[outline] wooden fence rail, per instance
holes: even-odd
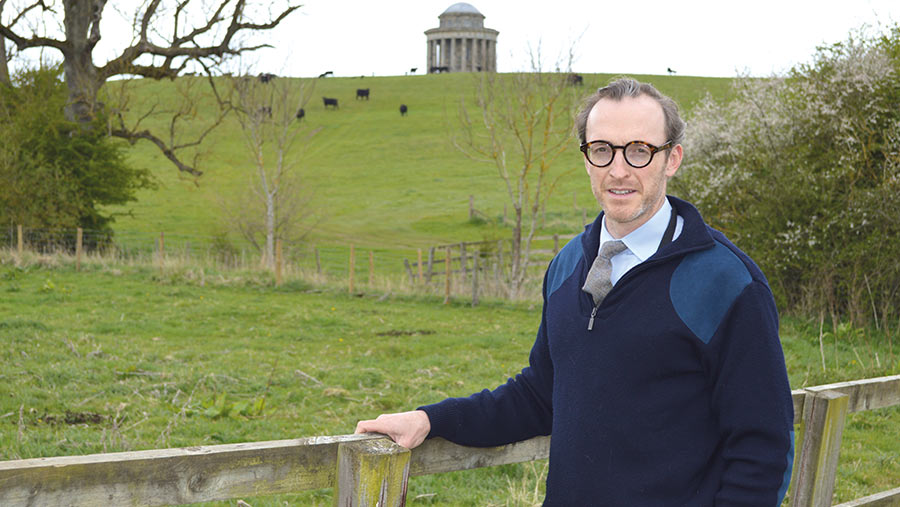
[[[275,441],[61,457],[39,458],[0,462],[0,506],[47,505],[162,505],[201,502],[297,492],[310,489],[335,488],[335,505],[392,506],[405,504],[408,477],[544,459],[549,455],[550,437],[540,437],[499,447],[475,448],[460,446],[441,439],[431,439],[411,451],[396,445],[384,436],[371,434],[315,437]],[[799,427],[791,486],[791,506],[830,506],[845,414],[900,405],[900,375],[812,387],[792,392],[796,423]],[[900,506],[900,487],[838,506]]]

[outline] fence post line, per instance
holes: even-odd
[[[474,208],[474,197],[471,193],[469,196],[469,219],[471,220],[473,219],[475,215]]]
[[[423,279],[423,259],[422,248],[417,249],[418,261],[417,265],[418,273],[418,283],[422,285]]]
[[[386,438],[339,443],[336,475],[337,479],[334,495],[335,500],[334,505],[360,507],[399,507],[405,505],[409,473],[410,451]]]
[[[369,270],[368,283],[370,287],[374,285],[374,252],[370,250],[369,253]]]
[[[799,448],[795,447],[795,455],[799,457],[791,482],[791,507],[814,507],[831,504],[843,430],[848,411],[849,397],[845,394],[835,391],[807,391],[805,395]]]
[[[282,240],[279,238],[277,238],[275,248],[275,270],[276,286],[280,286],[283,280],[282,275],[283,264],[282,245]]]
[[[349,271],[349,287],[348,291],[351,295],[354,291],[354,283],[355,261],[355,250],[354,245],[350,246]]]
[[[78,226],[76,234],[76,271],[80,271],[80,267],[82,255],[83,243],[83,229]]]
[[[404,257],[404,265],[408,274],[411,285],[415,285],[415,278],[408,259]]]
[[[444,304],[448,304],[450,300],[451,274],[451,257],[452,251],[450,246],[446,247],[445,268],[445,295]]]
[[[19,259],[21,260],[23,253],[24,248],[23,231],[23,227],[21,224],[17,226],[17,250]]]
[[[554,244],[553,251],[554,257],[559,251],[559,235],[554,233],[553,238]]]

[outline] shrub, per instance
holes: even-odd
[[[790,310],[841,315],[857,320],[877,319],[897,311],[900,281],[900,199],[900,54],[900,27],[895,26],[885,35],[870,37],[860,30],[846,41],[818,49],[811,63],[795,67],[787,76],[764,79],[740,78],[734,81],[735,99],[723,104],[707,98],[694,111],[689,120],[685,165],[672,188],[695,203],[710,223],[721,230],[758,262],[769,278],[781,306]]]

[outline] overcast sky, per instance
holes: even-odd
[[[574,71],[583,72],[664,74],[669,67],[681,75],[732,77],[743,73],[760,76],[785,71],[795,64],[809,61],[817,46],[845,40],[852,29],[868,24],[875,30],[900,22],[900,0],[698,0],[674,1],[646,0],[641,2],[562,0],[543,2],[516,2],[508,0],[477,0],[469,3],[485,15],[485,26],[498,30],[498,71],[523,70],[529,45],[535,47],[540,41],[543,60],[551,63],[570,46],[575,52]],[[421,74],[426,66],[426,38],[423,31],[439,26],[438,16],[455,2],[443,0],[404,0],[376,2],[341,0],[307,0],[302,8],[274,34],[273,41],[279,46],[260,55],[262,65],[270,71],[288,75],[313,76],[330,69],[338,76],[402,74],[417,66]]]
[[[640,2],[568,0],[541,2],[516,2],[509,0],[478,0],[470,3],[485,16],[485,26],[498,30],[498,71],[528,70],[528,48],[539,49],[548,70],[572,48],[574,55],[573,71],[585,73],[665,74],[669,67],[681,75],[732,77],[738,75],[769,76],[810,60],[817,46],[846,40],[851,31],[868,24],[870,33],[878,33],[900,22],[900,0],[685,0],[681,2],[650,0]],[[426,66],[426,30],[439,26],[438,16],[455,2],[444,0],[392,0],[377,2],[354,0],[302,0],[304,5],[275,30],[265,34],[262,40],[275,46],[245,57],[242,66],[253,65],[253,71],[312,77],[330,69],[337,76],[403,75],[415,66],[422,75]],[[119,0],[108,3],[101,26],[103,38],[94,55],[100,64],[130,40],[130,22],[117,15],[115,10],[132,13],[141,0]]]

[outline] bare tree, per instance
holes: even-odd
[[[133,37],[131,43],[102,65],[96,65],[94,51],[101,38],[100,25],[108,0],[24,0],[8,5],[13,8],[4,14],[8,0],[0,0],[0,39],[7,37],[20,51],[30,48],[54,49],[61,52],[69,97],[66,115],[69,120],[76,121],[87,127],[99,111],[115,115],[123,110],[104,111],[104,105],[99,98],[100,91],[110,78],[118,76],[136,76],[158,79],[167,78],[172,79],[184,73],[193,61],[208,74],[212,75],[224,60],[268,45],[244,45],[240,35],[274,28],[300,6],[288,4],[281,8],[248,5],[246,0],[211,0],[212,2],[185,0],[145,0],[133,11]],[[169,125],[169,135],[163,135],[135,125],[126,126],[126,121],[120,117],[110,128],[110,134],[134,142],[143,139],[154,143],[179,170],[197,176],[203,172],[178,158],[179,150],[197,145],[222,119],[215,120],[192,141],[178,142],[173,137],[175,122],[186,119],[183,109],[176,108],[171,112],[173,120]],[[267,12],[263,20],[251,20],[256,11]],[[137,113],[139,120],[151,113]],[[61,30],[52,28],[54,20]],[[56,38],[56,31],[61,31],[62,37]]]
[[[510,298],[517,298],[525,280],[531,252],[531,244],[536,231],[542,206],[552,193],[559,179],[575,169],[559,171],[558,165],[554,171],[554,162],[566,149],[571,140],[572,123],[579,100],[569,72],[548,72],[541,70],[539,51],[537,55],[532,55],[531,71],[510,74],[480,73],[476,75],[477,82],[474,101],[460,100],[459,114],[461,129],[453,141],[456,147],[473,159],[493,164],[505,187],[508,201],[513,207],[511,247],[511,263],[508,277]],[[470,106],[475,106],[477,117],[470,116]]]
[[[310,128],[300,113],[311,96],[316,81],[284,78],[271,80],[248,76],[232,78],[232,88],[235,103],[234,107],[252,163],[248,174],[249,184],[245,193],[239,195],[236,202],[223,202],[226,213],[242,235],[263,253],[263,262],[270,268],[274,267],[275,239],[298,241],[317,224],[310,204],[312,192],[305,188],[300,178],[298,163],[308,142],[319,130]]]

